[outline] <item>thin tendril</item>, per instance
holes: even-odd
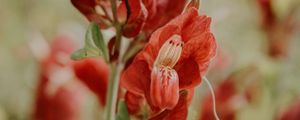
[[[214,116],[216,120],[220,120],[217,113],[216,108],[216,101],[214,91],[212,86],[209,81],[206,77],[203,77],[204,80],[207,84],[210,90],[212,96],[213,104],[213,110]]]

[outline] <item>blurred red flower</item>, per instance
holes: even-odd
[[[232,79],[228,79],[228,80],[223,81],[220,86],[216,89],[215,93],[216,97],[216,103],[217,109],[216,109],[220,119],[223,120],[234,120],[236,119],[236,115],[235,114],[237,111],[234,106],[234,98],[236,98],[237,94],[237,88],[236,88],[233,80]],[[199,120],[211,120],[215,119],[214,113],[213,112],[212,101],[212,97],[209,93],[204,99],[201,107],[202,108],[201,112],[201,116]]]
[[[105,105],[107,90],[108,86],[109,72],[109,68],[107,64],[105,63],[103,59],[99,58],[87,58],[85,59],[73,62],[73,67],[75,74],[79,79],[81,81],[92,91],[97,95],[98,99],[103,106]]]
[[[202,75],[204,77],[211,59],[215,54],[216,44],[214,37],[209,28],[211,20],[208,16],[199,16],[197,9],[191,8],[185,13],[177,17],[164,26],[160,28],[152,34],[149,43],[147,43],[144,49],[137,55],[132,63],[123,73],[121,77],[121,84],[129,91],[135,94],[141,95],[145,95],[145,97],[152,110],[165,110],[163,109],[171,110],[175,108],[180,98],[179,90],[184,90],[191,89],[200,84]]]
[[[71,68],[71,63],[69,59],[69,56],[73,50],[74,44],[72,44],[71,40],[66,37],[59,37],[52,42],[50,53],[45,59],[41,60],[39,78],[37,91],[36,96],[34,112],[34,119],[39,120],[57,120],[55,119],[64,120],[76,120],[80,118],[81,106],[83,102],[84,95],[83,93],[84,87],[76,81],[73,76],[73,72]]]
[[[300,118],[300,102],[298,101],[297,101],[294,103],[290,106],[289,106],[287,110],[280,114],[279,114],[280,116],[276,119],[279,120],[299,120]]]
[[[272,9],[272,0],[258,0],[258,3],[261,10],[262,18],[263,25],[266,29],[270,29],[270,27],[272,27],[276,21],[276,17],[274,11]]]
[[[250,66],[240,69],[231,73],[225,80],[221,81],[220,85],[215,89],[215,97],[216,111],[218,115],[221,120],[235,120],[237,112],[243,107],[250,103],[254,103],[257,99],[256,99],[259,93],[260,89],[258,85],[259,84],[258,80],[260,80],[260,77],[256,67],[251,65]],[[201,110],[200,114],[201,114],[199,120],[211,120],[215,119],[214,112],[212,96],[210,92],[203,99],[203,100],[200,106]]]

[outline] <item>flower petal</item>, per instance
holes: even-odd
[[[179,97],[179,83],[178,76],[175,70],[165,67],[154,67],[152,70],[151,75],[150,94],[151,95],[150,98],[153,103],[153,105],[162,109],[173,109],[176,105],[178,101]]]
[[[130,15],[129,15],[126,23],[123,27],[123,35],[127,37],[133,37],[137,35],[141,30],[144,25],[148,15],[148,12],[141,0],[129,0],[130,11]],[[120,6],[120,8],[127,8],[123,6],[126,6],[125,1],[123,1]]]
[[[184,40],[190,40],[206,32],[206,31],[210,31],[210,28],[211,18],[206,16],[198,16],[196,17],[182,27],[182,36]]]
[[[71,3],[83,14],[89,16],[87,15],[95,14],[94,9],[94,8],[96,5],[96,4],[95,0],[71,0]]]
[[[108,20],[106,15],[98,14],[96,9],[96,6],[99,4],[95,1],[97,0],[71,0],[71,2],[85,17],[90,21],[94,21],[102,28],[108,28],[107,23],[104,23],[105,20],[107,22]],[[101,9],[100,7],[99,9]]]
[[[295,99],[297,100],[294,100],[292,104],[287,107],[286,110],[285,110],[281,113],[278,114],[278,117],[276,117],[276,120],[299,120],[300,118],[300,104],[299,99]]]
[[[174,109],[170,110],[166,110],[151,118],[149,119],[152,120],[185,120],[187,119],[188,107],[188,99],[189,99],[188,97],[190,93],[188,92],[184,92],[180,94],[180,97],[178,102]]]
[[[179,78],[179,84],[180,89],[186,89],[194,87],[200,84],[202,79],[201,78],[198,65],[193,59],[187,59],[183,61],[182,60],[182,64],[177,64],[177,66],[175,66],[175,70],[177,71]]]
[[[144,30],[148,33],[150,34],[158,28],[164,25],[170,21],[172,19],[181,14],[187,1],[188,0],[144,0],[144,2],[146,6],[149,11],[149,16],[145,25]],[[149,2],[149,1],[153,1],[154,2]],[[149,4],[150,3],[152,4]]]
[[[182,29],[193,23],[196,19],[198,16],[199,18],[198,10],[194,8],[189,8],[191,9],[187,9],[189,10],[183,14],[180,15],[173,19],[168,23],[166,24],[169,25],[175,25],[180,27],[180,28],[182,32]]]
[[[128,110],[128,112],[132,115],[134,115],[138,113],[142,108],[142,104],[144,100],[144,97],[140,95],[135,94],[127,91],[125,95],[125,100]]]
[[[135,94],[144,94],[144,92],[150,84],[150,74],[151,74],[150,70],[146,61],[142,60],[134,60],[132,64],[122,73],[121,80],[121,85],[126,89],[131,92]]]
[[[103,59],[102,59],[89,58],[78,61],[74,61],[74,71],[76,75],[82,82],[86,84],[89,89],[90,89],[96,94],[102,105],[105,105],[106,96],[108,84],[109,67],[106,64]]]
[[[208,32],[204,32],[206,33],[203,33],[199,36],[193,38],[186,43],[184,47],[182,52],[181,59],[178,64],[184,63],[183,62],[187,59],[193,59],[198,65],[201,75],[202,76],[204,76],[207,70],[210,60],[215,56],[216,52],[216,42],[214,37],[212,33]]]

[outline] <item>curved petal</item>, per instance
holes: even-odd
[[[148,15],[147,20],[148,20],[154,16],[155,14],[156,16],[157,10],[157,1],[155,0],[142,0],[145,6],[148,11]]]
[[[179,88],[181,89],[185,89],[192,88],[200,84],[202,79],[201,78],[198,65],[197,64],[193,59],[187,59],[183,61],[182,60],[182,64],[178,64],[175,66],[175,70],[177,71],[179,78]]]
[[[144,30],[150,34],[158,28],[164,25],[177,16],[181,14],[185,6],[185,2],[186,4],[187,0],[144,0],[144,2],[146,6],[149,11],[149,16],[145,25]],[[150,2],[147,1],[153,1],[152,4],[149,5]],[[153,6],[150,6],[151,5]]]
[[[206,32],[206,31],[210,31],[210,28],[211,18],[206,16],[198,16],[196,17],[182,27],[182,36],[184,40],[190,40]]]
[[[151,72],[146,61],[142,60],[134,60],[132,64],[122,73],[121,80],[121,85],[126,89],[131,92],[135,94],[144,94],[144,92],[146,89],[150,84],[150,76]]]
[[[133,37],[137,35],[141,30],[144,25],[148,15],[148,12],[141,0],[129,0],[130,11],[130,15],[129,15],[126,23],[123,27],[123,35],[127,37]],[[119,8],[123,8],[124,9],[126,5],[125,6],[125,1],[123,1],[120,6]],[[119,9],[118,11],[120,11]]]
[[[142,108],[142,104],[144,100],[144,97],[140,95],[135,94],[127,91],[125,95],[125,100],[128,110],[128,112],[132,115],[134,115],[140,112]]]
[[[197,63],[199,68],[199,72],[201,73],[201,76],[204,76],[207,70],[210,60],[215,56],[216,52],[216,42],[214,37],[212,33],[208,32],[204,32],[206,33],[203,33],[199,36],[193,38],[186,43],[183,49],[182,53],[181,58],[178,63],[178,64],[182,64],[186,59],[192,59]]]
[[[186,120],[187,118],[188,111],[188,107],[189,93],[190,95],[189,90],[188,92],[184,92],[180,94],[180,97],[178,102],[174,109],[170,110],[166,110],[151,118],[149,119],[152,120]]]
[[[105,60],[92,58],[88,58],[83,60],[77,61],[75,61],[73,65],[74,67],[74,71],[76,75],[83,83],[87,85],[87,87],[93,91],[96,94],[100,101],[102,105],[105,105],[106,96],[108,84],[109,70],[109,68],[104,61]]]
[[[104,23],[104,21],[108,21],[107,16],[98,14],[96,9],[97,4],[98,6],[97,0],[71,0],[71,2],[73,5],[74,6],[90,21],[94,21],[102,28],[106,28],[108,27],[106,23]]]
[[[169,25],[175,25],[179,27],[180,27],[181,31],[183,31],[185,27],[186,27],[194,22],[196,21],[194,20],[198,20],[195,18],[199,17],[198,10],[194,8],[189,8],[191,9],[187,9],[189,10],[183,14],[180,15],[175,18],[168,23],[166,24]]]
[[[92,15],[90,14],[95,14],[94,9],[94,8],[96,5],[96,1],[94,0],[71,0],[71,3],[83,14],[87,16]]]

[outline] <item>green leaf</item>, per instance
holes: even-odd
[[[73,53],[72,52],[71,59],[76,60],[80,60],[86,58],[92,57],[96,57],[101,56],[100,51],[96,48],[92,48],[86,47],[88,48],[83,48],[78,50]]]
[[[85,35],[85,37],[84,48],[82,48],[76,51],[71,55],[71,59],[76,60],[80,60],[85,58],[94,57],[102,56],[107,62],[109,61],[109,57],[107,48],[105,43],[101,32],[99,29],[98,25],[94,22],[92,22],[89,26]]]
[[[89,47],[95,47],[94,43],[93,42],[92,33],[91,35],[92,31],[90,28],[90,26],[89,26],[85,35],[85,43],[84,48]]]
[[[127,110],[127,106],[124,101],[125,100],[121,100],[119,103],[117,116],[116,120],[130,120],[130,118]]]
[[[104,58],[108,63],[109,59],[108,49],[106,45],[102,34],[98,26],[95,22],[92,22],[90,25],[89,30],[91,30],[92,37],[93,41],[96,46],[96,47],[100,49]]]

